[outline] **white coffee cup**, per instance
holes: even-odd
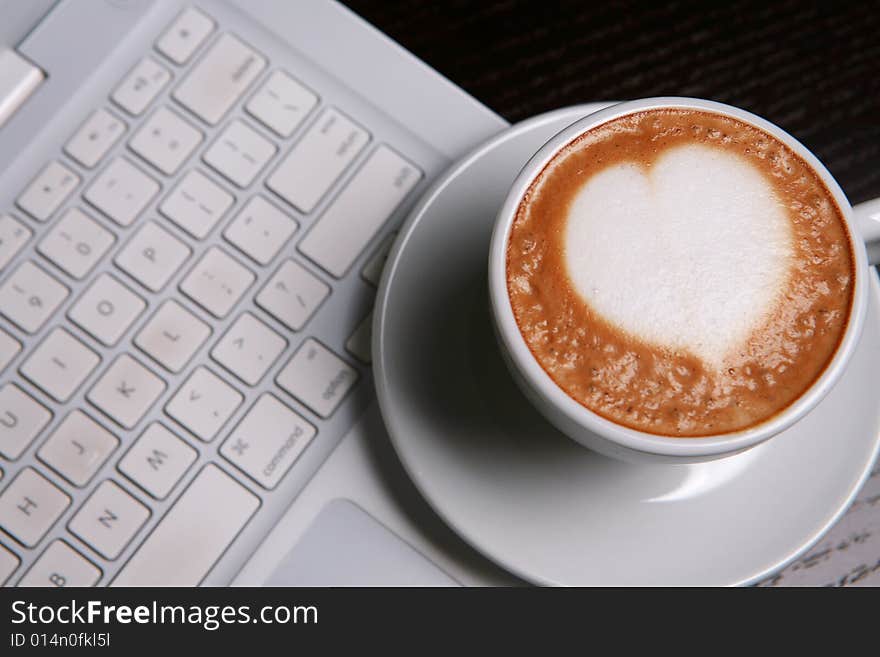
[[[804,417],[828,393],[844,370],[860,336],[868,304],[869,262],[876,264],[880,259],[880,199],[852,207],[840,187],[825,167],[806,147],[780,128],[753,114],[728,105],[699,99],[666,97],[624,102],[601,110],[574,123],[551,138],[526,164],[514,182],[496,219],[489,255],[489,283],[491,314],[502,353],[513,376],[521,389],[543,415],[561,431],[584,446],[609,456],[629,461],[649,461],[673,463],[688,463],[712,460],[747,450],[782,432]],[[820,176],[842,213],[851,239],[856,266],[852,311],[842,339],[830,363],[814,384],[792,404],[766,421],[737,432],[697,438],[686,438],[657,435],[631,429],[603,417],[580,404],[558,386],[535,359],[520,332],[508,297],[506,267],[507,241],[521,200],[537,176],[558,152],[580,135],[606,122],[628,114],[659,108],[691,109],[727,116],[757,127],[773,136],[798,155]]]

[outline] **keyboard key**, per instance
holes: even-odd
[[[88,400],[109,417],[127,429],[132,429],[155,402],[165,389],[165,383],[149,370],[127,354],[123,354],[117,358],[87,395]]]
[[[247,103],[246,108],[249,113],[267,127],[282,137],[289,137],[305,118],[318,102],[318,97],[308,89],[285,73],[280,71],[275,71]]]
[[[103,109],[99,109],[92,114],[68,142],[64,149],[67,154],[86,168],[94,168],[125,132],[126,126],[122,121]]]
[[[0,496],[0,527],[19,542],[27,547],[34,547],[58,519],[70,504],[70,498],[44,477],[29,467],[20,471],[16,477]]]
[[[203,156],[203,160],[222,175],[240,187],[248,186],[278,150],[274,144],[240,121],[230,123]]]
[[[193,8],[188,8],[182,12],[157,41],[156,49],[177,64],[184,64],[207,38],[214,29],[214,22],[203,13]]]
[[[60,423],[46,442],[42,445],[37,454],[42,461],[75,486],[82,487],[89,482],[119,445],[119,440],[112,434],[80,410],[74,410]]]
[[[420,170],[386,146],[380,146],[369,158],[299,244],[299,249],[325,270],[337,277],[342,277],[392,213],[418,182],[422,175]]]
[[[397,235],[397,232],[392,232],[382,241],[380,245],[364,267],[362,271],[362,277],[368,282],[377,287],[383,270],[392,246]]]
[[[279,386],[320,416],[326,418],[330,416],[357,380],[357,372],[332,352],[314,339],[307,339],[276,378]]]
[[[0,271],[2,271],[6,266],[25,245],[32,235],[32,231],[28,227],[9,215],[0,215]]]
[[[347,351],[366,364],[371,364],[371,352],[372,322],[373,316],[371,311],[361,322],[346,342],[345,346]]]
[[[117,158],[106,168],[86,191],[84,197],[90,204],[121,226],[129,226],[160,191],[159,183],[123,158]]]
[[[102,482],[68,524],[68,529],[106,559],[116,559],[151,515],[149,509],[130,495],[115,483],[109,480]]]
[[[80,210],[72,207],[55,224],[47,235],[37,246],[37,250],[61,269],[76,279],[82,279],[103,256],[115,242],[115,236]]]
[[[199,239],[206,237],[235,201],[234,197],[199,171],[190,171],[162,203],[158,211],[193,236]]]
[[[17,205],[35,219],[43,222],[49,219],[80,183],[80,177],[67,167],[58,162],[53,161],[46,166],[31,183],[17,201]]]
[[[171,73],[163,66],[151,58],[145,58],[133,69],[114,92],[111,98],[115,103],[133,115],[140,115],[149,105],[171,79]]]
[[[118,464],[119,470],[140,487],[156,499],[164,499],[183,476],[197,457],[197,452],[191,447],[159,423],[152,423]]]
[[[73,306],[67,315],[72,321],[104,345],[113,346],[118,342],[146,307],[146,302],[139,296],[131,291],[114,277],[108,274],[101,274]]]
[[[170,371],[179,372],[211,334],[210,327],[174,300],[167,300],[145,325],[135,338],[134,343],[157,362]]]
[[[190,248],[183,242],[153,222],[148,222],[142,226],[136,234],[116,256],[115,264],[148,289],[154,292],[160,291],[191,254]]]
[[[214,247],[206,252],[201,259],[180,284],[181,291],[217,318],[223,318],[231,311],[255,280],[254,274],[218,248]]]
[[[0,372],[2,372],[21,350],[22,346],[20,342],[0,327]]]
[[[93,587],[102,576],[102,571],[62,540],[54,540],[16,586],[23,587]]]
[[[211,351],[211,357],[244,382],[250,385],[256,385],[288,345],[286,340],[250,313],[244,312]]]
[[[290,468],[317,432],[314,427],[272,395],[263,394],[219,449],[222,455],[268,490],[274,488]]]
[[[52,413],[45,407],[12,383],[6,383],[0,390],[0,454],[7,459],[14,460],[18,458],[40,433],[52,418]]]
[[[55,327],[24,362],[20,369],[21,374],[58,402],[67,402],[83,382],[100,363],[100,357],[93,351],[64,329]]]
[[[21,263],[14,273],[0,287],[0,313],[24,331],[31,333],[38,331],[57,309],[69,294],[69,289],[29,261]]]
[[[290,329],[301,330],[323,301],[330,293],[330,287],[302,266],[292,260],[285,260],[256,297],[256,303]]]
[[[173,93],[174,99],[211,125],[215,125],[237,101],[265,67],[266,63],[265,59],[255,51],[232,35],[225,34],[216,40],[207,53],[194,67],[189,74]]]
[[[260,506],[258,498],[214,465],[207,465],[196,477],[114,580],[112,586],[194,586],[200,583]]]
[[[0,544],[0,586],[2,586],[9,578],[16,569],[20,563],[19,558],[2,544]]]
[[[165,407],[166,413],[204,442],[208,442],[212,440],[227,421],[236,411],[243,401],[243,396],[231,386],[204,367],[198,367]]]
[[[332,108],[325,111],[284,159],[281,164],[267,180],[267,186],[296,208],[305,213],[311,212],[330,188],[368,143],[370,137],[366,131],[338,111]]]
[[[267,265],[276,255],[298,228],[297,222],[259,195],[251,198],[224,232],[224,237],[241,251],[261,265]]]
[[[144,124],[128,144],[130,148],[148,162],[167,175],[173,175],[203,139],[202,133],[176,114],[161,106]]]

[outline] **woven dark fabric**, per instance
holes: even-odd
[[[696,96],[734,104],[763,116],[795,135],[821,158],[854,203],[880,196],[880,1],[864,2],[749,1],[709,2],[682,1],[661,3],[512,0],[487,1],[344,0],[349,7],[510,121],[516,121],[553,108],[596,100],[668,95]]]

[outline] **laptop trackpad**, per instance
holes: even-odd
[[[342,498],[326,504],[299,541],[291,550],[266,582],[265,586],[456,586],[460,585],[425,557],[353,503]]]

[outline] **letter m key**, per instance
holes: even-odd
[[[153,449],[151,455],[148,455],[146,460],[153,470],[156,471],[160,469],[160,467],[164,465],[167,458],[168,458],[168,454],[161,451],[157,449]]]

